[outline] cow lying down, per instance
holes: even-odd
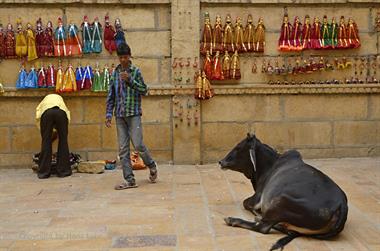
[[[319,170],[303,162],[301,155],[298,151],[292,150],[281,155],[267,145],[260,142],[255,135],[248,134],[224,159],[219,162],[222,169],[229,169],[243,173],[251,182],[255,191],[254,195],[244,200],[244,208],[252,212],[255,216],[255,222],[250,222],[242,219],[230,217],[224,219],[228,226],[244,228],[265,234],[269,233],[272,228],[287,235],[276,242],[270,250],[282,249],[285,245],[298,236],[308,236],[320,239],[325,239],[335,236],[343,230],[347,217],[348,209],[346,195],[337,184]]]

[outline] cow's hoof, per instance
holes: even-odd
[[[233,224],[234,218],[230,217],[226,217],[225,219],[224,217],[224,220],[228,226],[233,226]]]

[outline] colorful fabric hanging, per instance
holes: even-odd
[[[68,55],[67,54],[66,33],[66,31],[61,18],[58,18],[58,26],[55,31],[54,51],[54,55],[59,57]]]
[[[15,35],[14,33],[12,24],[9,23],[7,26],[7,29],[5,33],[5,46],[6,50],[5,54],[6,58],[14,58],[16,57],[15,50]]]
[[[38,87],[41,88],[46,88],[47,86],[47,80],[46,75],[47,77],[47,70],[43,67],[45,66],[41,66],[41,67],[38,71]]]
[[[107,51],[111,54],[114,52],[112,51],[116,51],[116,47],[115,38],[116,33],[115,29],[110,23],[108,13],[105,17],[104,37],[104,45]]]
[[[83,67],[79,65],[76,69],[75,76],[76,74],[76,80],[77,90],[81,90],[82,89],[81,85],[82,87],[83,76],[84,72],[84,68]]]
[[[86,54],[91,53],[92,51],[91,47],[92,43],[92,26],[89,24],[87,16],[84,16],[84,20],[81,26],[82,28],[83,49],[83,53]]]
[[[21,19],[18,19],[17,23],[17,27],[16,40],[16,55],[21,58],[27,56],[27,43],[25,33],[22,26]]]
[[[27,47],[28,51],[27,56],[27,60],[30,61],[34,60],[38,58],[36,46],[36,38],[31,24],[29,23],[27,23],[26,35]]]
[[[67,40],[68,50],[68,55],[70,56],[81,55],[82,53],[82,47],[80,39],[78,35],[78,28],[75,24],[71,23],[70,23],[68,27],[68,36]]]
[[[81,90],[86,89],[91,89],[92,85],[93,72],[91,66],[87,65],[84,69],[83,73],[83,77],[81,85]]]
[[[104,90],[102,86],[101,73],[100,75],[99,67],[97,66],[94,72],[93,82],[91,90],[95,92],[105,91]]]
[[[101,53],[102,49],[102,27],[100,23],[98,22],[98,18],[96,18],[92,26],[93,28],[92,38],[91,43],[91,49],[93,53]]]
[[[38,86],[38,80],[37,73],[34,67],[32,67],[30,71],[27,75],[25,83],[25,88],[37,88]]]
[[[54,41],[53,26],[51,21],[48,21],[47,26],[44,31],[44,37],[43,48],[43,52],[44,56],[51,57],[49,56],[54,56]]]
[[[19,73],[16,83],[16,88],[18,89],[22,89],[26,88],[27,73],[24,67],[25,66],[22,66],[19,72]]]
[[[116,47],[117,47],[122,43],[126,43],[125,35],[123,29],[121,25],[121,22],[119,18],[116,18],[115,22],[115,26],[116,32],[115,39]]]
[[[56,82],[56,77],[57,77],[56,75],[57,73],[53,65],[51,64],[50,64],[47,69],[46,78],[46,84],[48,88],[55,88]]]
[[[60,92],[72,92],[77,90],[76,79],[75,73],[73,68],[72,65],[69,65],[66,70],[64,75],[63,82],[63,86]]]

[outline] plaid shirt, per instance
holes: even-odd
[[[123,70],[121,65],[119,64],[116,68],[112,75],[110,82],[109,91],[107,96],[106,107],[106,118],[111,118],[113,114],[117,117],[127,117],[131,116],[142,115],[141,102],[141,96],[146,95],[148,90],[147,86],[144,82],[143,78],[139,69],[130,62],[128,67],[125,71],[128,73],[129,79],[126,81],[121,80],[119,75]]]

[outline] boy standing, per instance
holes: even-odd
[[[147,95],[147,88],[140,71],[130,60],[131,54],[130,47],[125,43],[121,43],[117,49],[117,54],[121,63],[116,68],[111,79],[106,105],[106,125],[109,129],[111,125],[112,115],[114,114],[116,119],[116,123],[119,146],[119,155],[123,170],[124,181],[114,187],[119,190],[137,187],[132,168],[130,156],[130,139],[136,151],[138,151],[144,162],[149,168],[149,179],[152,183],[156,182],[157,176],[157,166],[143,142],[141,118],[142,113],[141,104],[141,96]]]

